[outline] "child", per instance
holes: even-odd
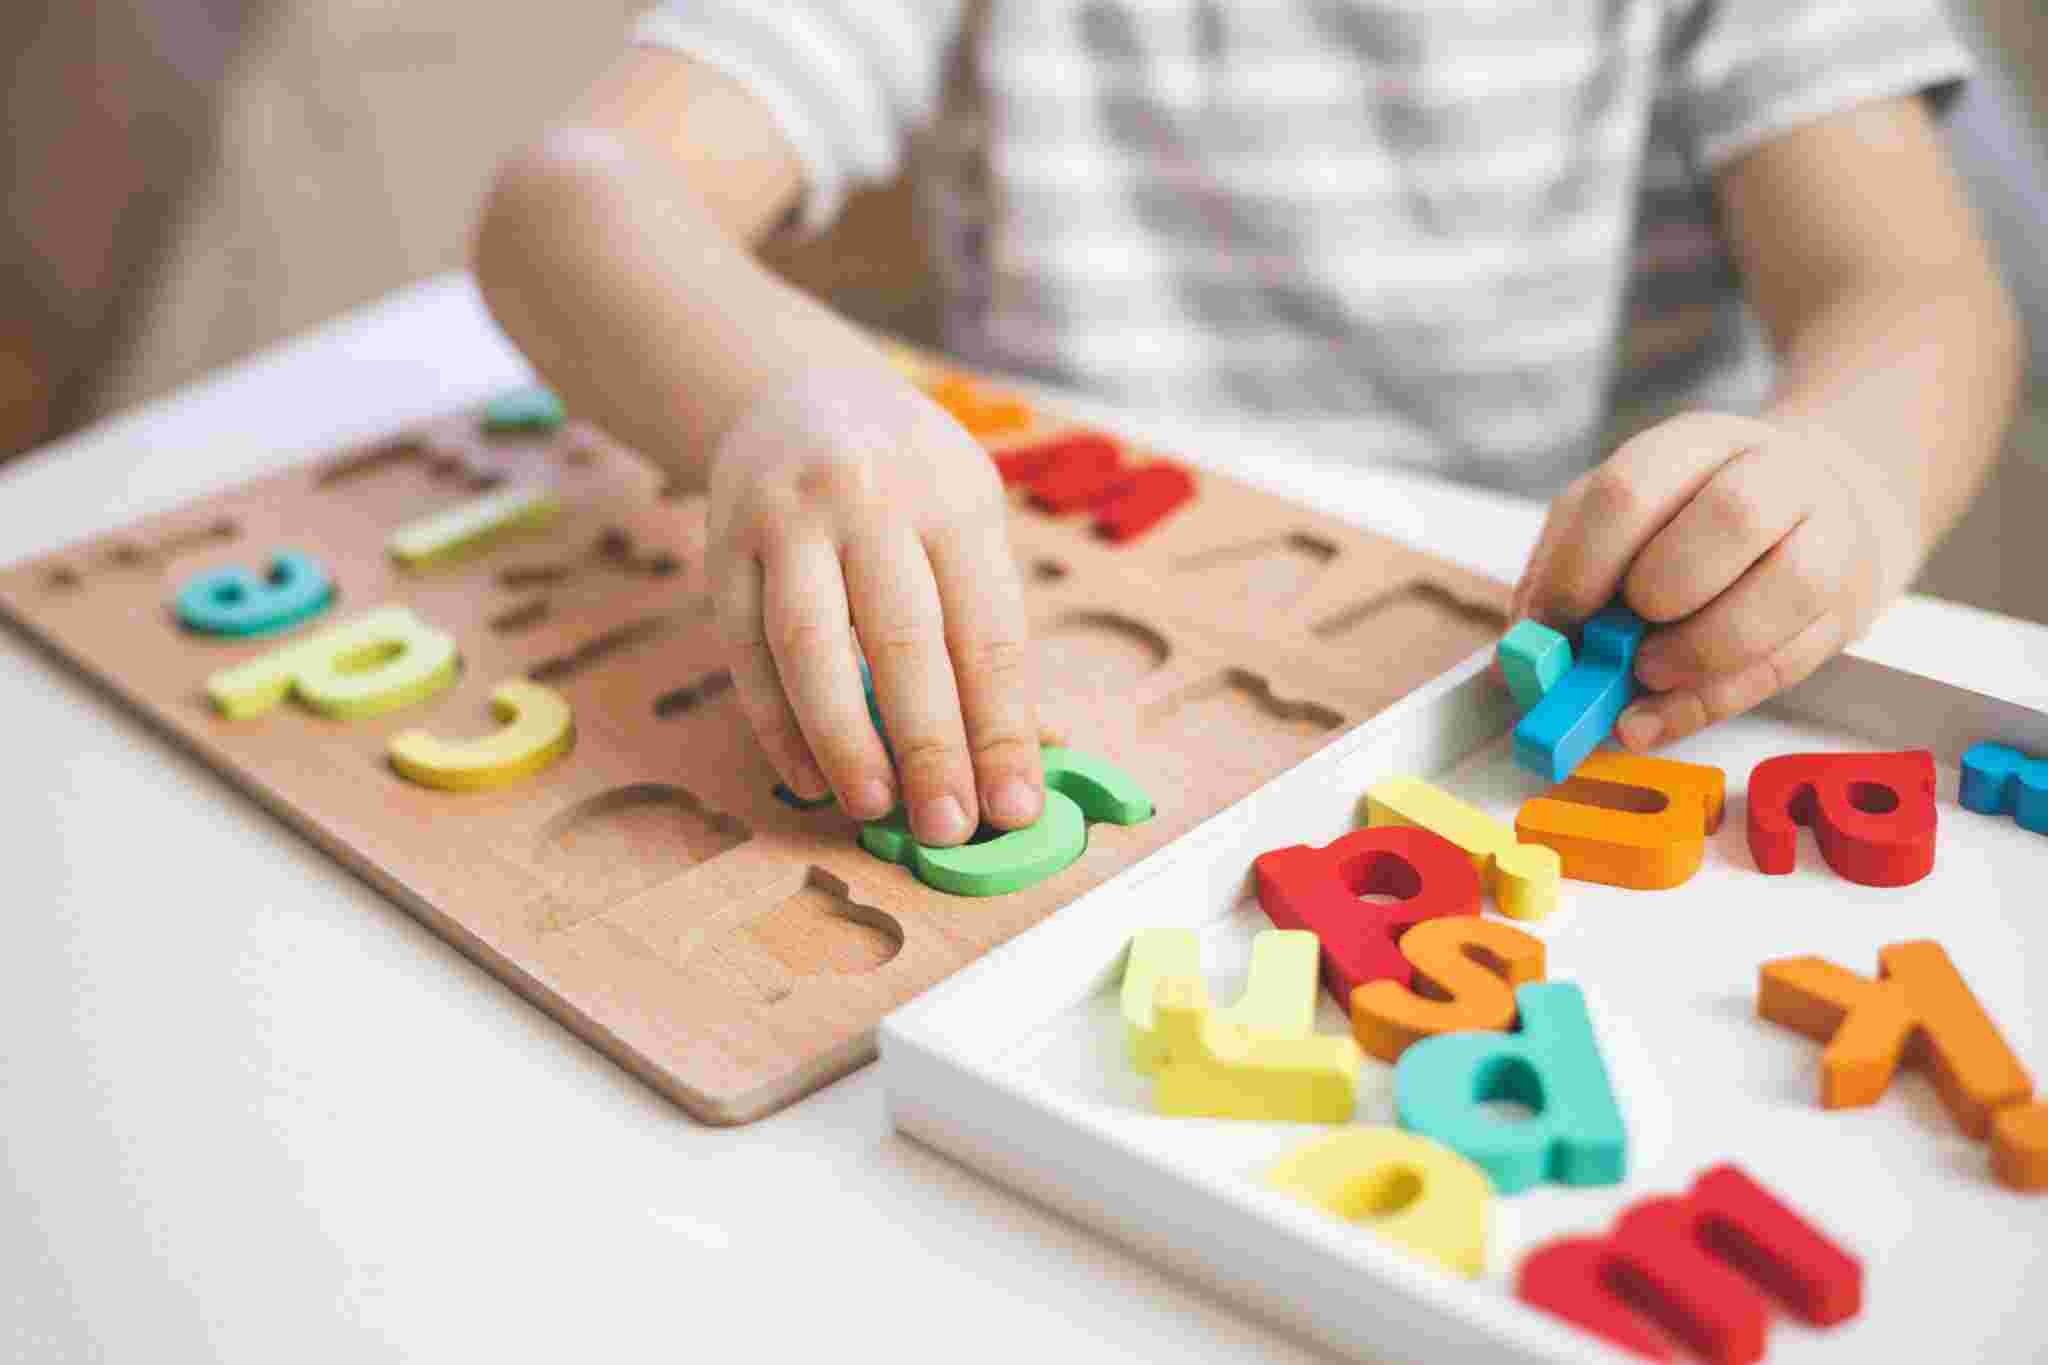
[[[1035,820],[1043,797],[1020,592],[991,463],[858,332],[758,267],[747,249],[772,231],[826,226],[849,186],[892,176],[909,130],[930,126],[940,162],[930,196],[950,310],[947,345],[968,362],[1085,386],[1125,402],[1352,423],[1360,452],[1507,487],[1561,492],[1512,601],[1516,612],[1568,627],[1617,595],[1659,628],[1640,652],[1641,698],[1617,728],[1639,750],[1750,707],[1806,675],[1862,631],[1965,508],[1998,446],[2017,391],[2017,323],[1930,127],[1967,65],[1932,0],[1415,0],[675,0],[639,25],[635,46],[560,128],[502,169],[477,234],[477,270],[494,313],[571,405],[709,493],[712,593],[746,715],[785,782],[868,820],[904,801],[918,839],[938,846]],[[893,773],[863,704],[856,633],[895,749]]]

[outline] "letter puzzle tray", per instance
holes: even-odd
[[[2048,755],[2048,716],[1847,654],[1761,711],[1685,740],[1669,756],[1726,774],[1726,813],[1669,890],[1630,890],[1566,876],[1547,916],[1504,919],[1489,888],[1476,897],[1494,955],[1474,953],[1476,976],[1532,951],[1540,981],[1515,990],[1521,1021],[1411,1043],[1391,1064],[1374,1053],[1397,1046],[1350,1018],[1261,907],[1283,875],[1260,855],[1296,846],[1366,848],[1362,833],[1417,834],[1383,813],[1427,784],[1504,826],[1551,787],[1514,759],[1514,707],[1476,656],[1191,832],[1166,856],[1132,867],[884,1021],[879,1044],[895,1126],[1346,1357],[1377,1362],[1550,1362],[1640,1359],[1549,1309],[1563,1302],[1677,1360],[1750,1360],[1816,1361],[2048,1359],[2047,1111],[1991,1052],[2048,1069],[2048,946],[2048,836],[1958,803],[1962,755],[1983,740]],[[1933,871],[1905,886],[1848,881],[1856,840],[1931,802],[1937,830]],[[1890,754],[1931,753],[1932,793],[1913,774],[1924,755],[1868,763],[1816,798],[1766,774],[1749,809],[1751,771],[1786,754]],[[1330,913],[1375,916],[1424,893],[1355,859]],[[1714,1198],[1758,1213],[1757,1184],[1807,1225],[1759,1248],[1705,1210]],[[1622,1164],[1584,1115],[1583,1057],[1597,1051],[1620,1120]],[[1356,1032],[1354,1107],[1332,1121],[1329,1096],[1303,1082]],[[1759,872],[1748,825],[1776,804],[1796,841],[1788,874]],[[1643,790],[1590,782],[1578,798],[1627,822],[1652,820]],[[1530,1184],[1469,1135],[1535,1144],[1553,1160]],[[1850,1065],[1837,1092],[1822,1047],[1842,1018],[1801,990],[1862,1002],[1826,1055]],[[1288,972],[1317,1012],[1312,1037],[1282,1033]],[[1804,1253],[1828,1291],[1808,1295],[1763,1262]],[[1572,1045],[1518,1070],[1513,1049],[1550,1044],[1574,1030]],[[1410,1000],[1413,1018],[1452,1007],[1441,987]],[[2000,1095],[1988,1126],[1969,1098],[1988,1086]],[[1908,1037],[1893,1027],[1905,1001],[1926,1014]],[[1580,1133],[1572,1167],[1549,1133]],[[1445,919],[1427,919],[1433,943],[1459,941]],[[1860,1303],[1837,1251],[1861,1263]],[[1476,1046],[1512,1060],[1466,1068]],[[1384,979],[1358,996],[1409,994]],[[1782,858],[1767,827],[1755,845]]]
[[[1051,719],[1075,752],[1120,771],[1152,798],[1149,819],[1068,827],[1031,885],[981,897],[950,894],[866,850],[838,809],[788,805],[748,732],[706,607],[703,499],[666,486],[646,462],[560,413],[545,392],[517,393],[276,474],[0,571],[0,612],[557,1019],[702,1120],[752,1120],[869,1060],[884,1014],[1194,827],[1489,642],[1501,629],[1505,587],[1347,523],[1055,420],[972,380],[905,357],[906,368],[997,454],[1030,464],[1050,441],[1089,452],[1053,486],[1016,486],[1012,521]]]

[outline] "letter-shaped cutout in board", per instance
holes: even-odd
[[[1515,988],[1543,977],[1545,958],[1543,941],[1499,921],[1472,916],[1426,920],[1405,931],[1398,946],[1415,971],[1416,987],[1434,990],[1433,998],[1389,979],[1367,983],[1352,994],[1350,1008],[1355,1037],[1368,1054],[1390,1063],[1423,1037],[1459,1031],[1507,1031],[1516,1024]]]
[[[1268,929],[1255,935],[1245,988],[1237,1003],[1213,1016],[1257,1036],[1303,1038],[1312,1035],[1317,999],[1318,945],[1313,934]],[[1152,928],[1135,933],[1128,948],[1119,996],[1132,1063],[1141,1074],[1155,1075],[1170,1058],[1167,1041],[1155,1025],[1154,1008],[1159,982],[1172,977],[1194,982],[1201,1005],[1209,1004],[1203,987],[1199,940],[1192,928]]]
[[[390,535],[388,546],[391,556],[410,568],[417,568],[457,559],[515,533],[546,527],[561,509],[554,491],[540,486],[515,486],[484,494],[467,502],[409,523]]]
[[[1885,1091],[1901,1060],[1910,1057],[1921,1060],[1948,1110],[1964,1133],[1981,1140],[1988,1134],[1995,1111],[2030,1097],[2033,1081],[1940,944],[1923,940],[1890,945],[1880,950],[1880,977],[1871,980],[1815,956],[1766,962],[1759,971],[1758,1016],[1824,1043],[1822,1104],[1829,1109],[1873,1104]]]
[[[318,713],[341,719],[360,719],[389,712],[435,694],[453,682],[459,666],[455,641],[403,607],[387,606],[277,648],[253,660],[215,673],[206,682],[206,692],[218,711],[233,720],[267,712],[293,693]]]
[[[333,580],[319,560],[295,550],[281,550],[272,555],[264,572],[259,575],[240,565],[225,566],[194,575],[184,583],[174,598],[174,611],[182,626],[199,633],[235,637],[259,637],[279,634],[319,615],[331,604],[334,594]]]
[[[1933,869],[1936,847],[1935,763],[1929,750],[1883,753],[1801,754],[1770,758],[1753,769],[1748,786],[1748,843],[1759,871],[1774,875],[1790,874],[1795,865],[1799,825],[1811,826],[1824,859],[1840,877],[1869,886],[1904,886],[1924,878]]]
[[[1741,1365],[1764,1358],[1770,1304],[1757,1285],[1766,1285],[1803,1320],[1817,1327],[1835,1326],[1859,1313],[1863,1299],[1861,1263],[1735,1165],[1723,1164],[1703,1172],[1687,1195],[1641,1200],[1624,1213],[1609,1236],[1568,1238],[1539,1247],[1524,1258],[1517,1273],[1517,1297],[1620,1347],[1655,1361],[1673,1359],[1667,1333],[1716,1365]]]
[[[2048,834],[2048,759],[2031,757],[2015,747],[1993,742],[1981,742],[1968,749],[1962,757],[1959,803],[1967,809],[1984,814],[2010,814],[2021,827],[2036,834]]]
[[[1041,750],[1046,786],[1044,807],[1039,819],[1027,828],[1001,833],[986,841],[947,848],[931,848],[915,842],[901,807],[883,820],[866,823],[860,836],[861,846],[874,856],[909,867],[921,882],[937,890],[966,897],[996,896],[1026,889],[1064,869],[1085,853],[1089,821],[1126,825],[1140,824],[1154,815],[1153,802],[1132,778],[1107,761],[1066,748],[1048,747]]]
[[[1484,1272],[1493,1190],[1483,1171],[1443,1145],[1397,1128],[1376,1126],[1343,1131],[1311,1140],[1287,1153],[1260,1174],[1264,1184],[1348,1221],[1363,1221],[1372,1233],[1467,1279]]]
[[[1524,802],[1514,832],[1525,842],[1547,846],[1560,856],[1564,877],[1642,890],[1671,889],[1696,874],[1704,859],[1707,837],[1719,828],[1723,814],[1725,777],[1718,768],[1626,753],[1603,751],[1590,754],[1571,776],[1543,796]]]
[[[1518,843],[1515,829],[1429,783],[1413,777],[1399,776],[1381,780],[1366,792],[1367,826],[1411,826],[1432,830],[1467,852],[1502,914],[1518,919],[1542,918],[1555,910],[1563,862],[1555,851],[1537,844]]]
[[[1163,1115],[1299,1122],[1344,1122],[1353,1116],[1361,1053],[1351,1037],[1336,1035],[1289,1038],[1262,1036],[1214,1017],[1198,980],[1170,977],[1157,982],[1154,1001],[1154,1026],[1167,1059],[1153,1081],[1154,1108]]]
[[[1425,1038],[1405,1050],[1395,1068],[1395,1097],[1400,1125],[1444,1144],[1484,1168],[1500,1194],[1511,1194],[1545,1181],[1568,1185],[1620,1184],[1626,1173],[1626,1132],[1578,985],[1542,982],[1523,985],[1515,992],[1521,1027],[1518,1033],[1460,1032]],[[1482,1105],[1495,1100],[1515,1100],[1534,1111],[1530,1117],[1512,1121],[1489,1114]]]
[[[1633,672],[1635,656],[1648,628],[1645,622],[1625,607],[1609,606],[1584,623],[1580,656],[1515,727],[1513,745],[1517,763],[1555,783],[1566,779],[1611,732],[1618,717],[1638,691]]]
[[[538,771],[569,751],[574,741],[572,712],[567,702],[554,690],[521,678],[502,683],[492,694],[491,707],[501,727],[492,734],[470,741],[444,741],[422,730],[409,730],[391,738],[387,752],[395,769],[414,783],[445,790],[478,790],[506,785]]]
[[[1414,969],[1398,948],[1398,936],[1422,920],[1450,916],[1477,916],[1480,906],[1479,878],[1466,851],[1429,830],[1403,826],[1385,826],[1353,831],[1320,848],[1300,844],[1264,853],[1253,862],[1260,906],[1277,927],[1313,932],[1321,944],[1324,981],[1347,1010],[1354,990],[1372,980],[1390,980],[1408,986]],[[1360,900],[1369,894],[1401,898],[1389,905]]]

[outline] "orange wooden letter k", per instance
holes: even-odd
[[[1928,940],[1889,945],[1880,951],[1880,979],[1865,978],[1817,957],[1781,959],[1760,968],[1758,1015],[1824,1043],[1822,1101],[1827,1108],[1866,1106],[1881,1097],[1901,1060],[1924,1063],[1948,1111],[1966,1134],[1981,1139],[1989,1132],[1994,1110],[2031,1095],[2032,1081],[1941,946]]]

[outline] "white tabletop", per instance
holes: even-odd
[[[1321,1357],[889,1131],[872,1067],[763,1123],[723,1131],[694,1124],[113,705],[0,631],[0,757],[7,822],[0,908],[12,930],[0,953],[0,1359],[227,1361],[675,1360],[705,1349],[775,1360],[868,1344],[897,1357],[1306,1361]],[[526,373],[460,278],[431,281],[25,462],[0,477],[0,559],[40,552],[333,445],[493,392]],[[1513,579],[1540,519],[1534,506],[1278,451],[1271,440],[1145,422],[1156,443]],[[1912,599],[1883,621],[1860,652],[2018,700],[2048,704],[2048,629]]]

